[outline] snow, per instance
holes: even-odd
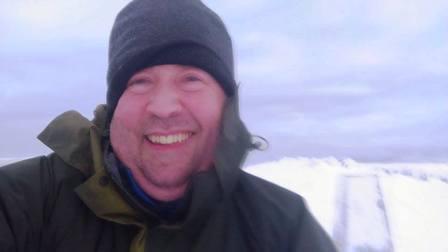
[[[397,247],[402,251],[448,251],[448,242],[445,237],[448,233],[448,184],[436,179],[430,179],[426,181],[418,180],[411,177],[407,177],[400,175],[394,175],[392,176],[384,177],[381,182],[383,189],[386,193],[384,198],[386,203],[388,213],[392,222],[391,228],[392,236]]]
[[[387,219],[384,212],[384,205],[381,192],[379,189],[378,177],[369,175],[360,175],[349,177],[339,178],[344,181],[341,186],[345,187],[341,194],[345,195],[345,207],[337,209],[341,214],[337,216],[345,216],[345,225],[339,225],[340,230],[334,229],[335,234],[339,233],[345,233],[344,240],[340,241],[342,248],[347,251],[390,251],[391,249]]]
[[[448,252],[448,242],[445,237],[448,231],[448,163],[360,163],[350,159],[340,160],[333,158],[316,159],[299,157],[300,158],[284,158],[280,160],[244,167],[245,171],[273,182],[299,194],[304,197],[310,210],[322,226],[333,239],[340,251],[352,252],[356,251],[435,252]],[[15,158],[0,158],[0,166],[19,160]]]
[[[292,159],[286,158],[274,163],[267,163],[261,164],[247,168],[246,171],[280,185],[294,192],[301,192],[300,195],[307,199],[307,203],[314,214],[318,216],[325,230],[331,231],[335,216],[334,207],[335,191],[337,180],[337,174],[332,167],[338,165],[337,161],[332,162],[328,162],[317,160],[310,162],[306,159]],[[308,165],[308,169],[296,169],[296,167],[304,167]]]
[[[377,251],[418,252],[425,251],[448,252],[448,242],[444,238],[448,232],[448,164],[436,163],[359,163],[353,160],[337,160],[333,158],[318,159],[300,158],[284,158],[280,160],[246,167],[246,171],[280,185],[303,196],[306,200],[310,209],[320,223],[333,239],[340,251]]]

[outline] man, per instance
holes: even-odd
[[[239,117],[237,87],[234,80],[232,47],[230,37],[220,18],[198,0],[136,0],[127,5],[117,16],[110,38],[107,107],[98,106],[92,123],[74,111],[67,112],[56,118],[38,137],[55,152],[48,156],[34,158],[0,168],[0,251],[133,251],[335,251],[331,241],[309,212],[300,196],[243,172],[240,168],[248,150],[255,148],[249,133]]]

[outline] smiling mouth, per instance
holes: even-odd
[[[155,134],[147,135],[146,138],[150,143],[158,145],[169,145],[182,143],[188,140],[193,134],[192,132],[183,132],[185,133],[181,133],[165,135]]]

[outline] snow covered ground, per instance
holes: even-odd
[[[344,160],[340,161],[333,158],[322,159],[298,158],[285,158],[278,161],[251,166],[244,169],[249,172],[283,186],[301,195],[307,200],[309,207],[326,231],[330,234],[341,251],[355,251],[438,252],[448,252],[448,241],[445,237],[448,232],[448,164],[404,164],[358,163],[352,160]]]
[[[446,236],[448,232],[448,164],[374,163],[359,163],[349,159],[345,160],[339,160],[332,158],[321,159],[305,158],[284,158],[280,160],[251,166],[243,168],[248,172],[271,181],[299,194],[305,198],[310,209],[335,242],[341,251],[354,252],[366,251],[425,252],[448,252],[448,240]],[[18,160],[14,158],[0,158],[0,166]]]

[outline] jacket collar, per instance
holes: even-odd
[[[75,111],[68,111],[56,117],[38,136],[38,139],[46,145],[58,155],[64,162],[81,171],[84,175],[88,176],[94,173],[93,167],[94,159],[92,148],[97,147],[92,145],[99,142],[95,138],[103,133],[100,128],[77,112]],[[101,116],[105,111],[104,106],[98,106],[94,113],[96,117]],[[101,165],[101,161],[96,160],[99,166]]]

